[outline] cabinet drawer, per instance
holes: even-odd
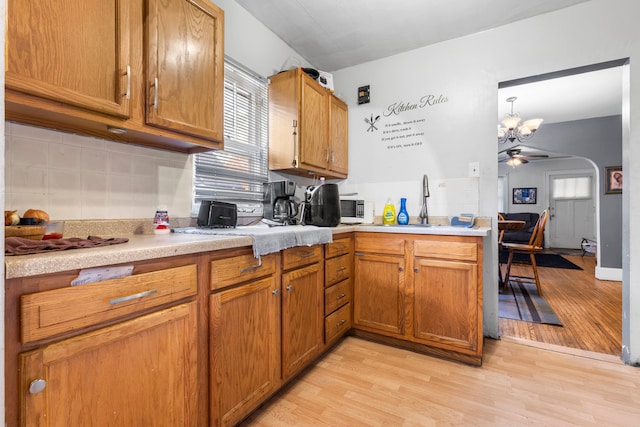
[[[351,308],[350,304],[347,304],[332,314],[326,317],[325,322],[325,342],[329,342],[336,338],[351,328]]]
[[[351,280],[347,279],[335,285],[330,287],[325,290],[325,315],[328,315],[343,305],[351,301]]]
[[[351,257],[347,254],[335,258],[329,259],[325,261],[325,286],[330,286],[347,278],[352,276],[351,271]]]
[[[316,245],[312,246],[302,246],[286,249],[282,251],[282,259],[283,269],[285,270],[321,261],[323,252],[321,245]]]
[[[443,259],[451,259],[469,261],[477,261],[478,251],[477,244],[470,242],[435,241],[421,241],[419,240],[414,242],[414,254],[418,257],[425,257]]]
[[[355,252],[367,252],[381,254],[404,255],[405,240],[401,238],[385,237],[367,237],[357,236],[355,242]]]
[[[150,308],[195,295],[197,291],[197,266],[192,264],[122,278],[24,295],[20,298],[22,343],[27,343],[59,334],[76,330]]]
[[[325,258],[327,259],[335,257],[341,255],[348,254],[350,250],[351,244],[351,240],[350,236],[345,238],[341,238],[337,239],[332,242],[325,245]]]
[[[256,259],[252,254],[248,254],[215,260],[211,262],[210,289],[214,290],[236,284],[245,282],[253,279],[266,276],[274,273],[276,269],[275,258],[275,254],[263,255],[260,260]]]

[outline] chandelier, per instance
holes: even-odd
[[[498,132],[498,143],[513,142],[517,139],[520,142],[530,139],[538,129],[542,123],[544,119],[531,119],[526,121],[521,125],[521,119],[518,113],[514,113],[513,108],[513,104],[517,97],[510,97],[505,100],[511,103],[511,113],[506,114],[505,119],[502,120],[501,124],[497,124]]]

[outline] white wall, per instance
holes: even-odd
[[[374,190],[379,183],[400,183],[392,197],[419,198],[419,185],[415,185],[425,172],[433,180],[451,180],[467,178],[469,162],[480,162],[478,214],[495,218],[497,202],[496,122],[498,117],[497,94],[499,82],[628,57],[640,57],[640,35],[634,18],[640,14],[640,3],[630,0],[593,0],[586,3],[495,29],[334,72],[336,92],[343,93],[350,107],[350,175],[343,185],[363,188],[366,196],[381,200],[388,195],[377,195]],[[638,182],[639,159],[640,134],[628,132],[623,147],[626,187],[624,207],[630,218],[623,224],[627,241],[623,255],[628,260],[638,253],[634,219],[640,199],[632,190]],[[624,359],[631,363],[640,363],[640,286],[635,279],[640,273],[640,262],[633,266],[627,261],[629,276],[624,282],[629,304],[622,309],[626,325],[623,331]],[[492,246],[485,251],[484,279],[484,325],[486,334],[497,337],[497,246],[492,239]],[[425,119],[415,130],[425,133],[419,140],[421,145],[391,150],[381,131],[398,122],[417,120]],[[383,116],[390,106],[397,102],[414,103],[423,95],[445,96],[448,101],[428,108],[418,108],[399,115]],[[371,103],[358,106],[356,98],[358,87],[369,84],[371,88]],[[630,108],[626,110],[629,126],[640,119],[640,102],[631,99]],[[640,73],[631,65],[628,76],[632,88],[640,85]],[[378,131],[370,131],[365,119],[377,118]]]
[[[189,155],[119,143],[7,122],[6,126],[5,171],[6,187],[5,209],[17,210],[20,215],[29,208],[46,210],[52,219],[72,220],[97,219],[147,218],[152,221],[157,206],[166,206],[171,217],[189,217],[192,197],[192,159]]]
[[[518,166],[513,168],[505,164],[500,164],[498,168],[499,175],[503,176],[507,176],[508,187],[506,187],[508,203],[504,212],[512,213],[523,212],[532,212],[541,213],[548,205],[548,199],[546,179],[546,173],[553,171],[578,170],[588,170],[592,171],[595,177],[596,172],[592,164],[588,160],[577,158],[570,159],[560,159],[531,161],[527,164]],[[532,187],[537,188],[537,195],[536,204],[521,204],[514,205],[512,202],[512,188],[530,188]]]

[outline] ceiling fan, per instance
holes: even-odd
[[[500,161],[505,162],[508,165],[514,167],[521,164],[525,164],[529,162],[527,159],[548,158],[549,156],[545,154],[521,154],[522,149],[518,148],[513,148],[505,151],[508,156],[509,157]]]

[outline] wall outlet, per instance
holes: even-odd
[[[480,167],[479,162],[470,162],[468,165],[468,176],[471,177],[480,177]]]

